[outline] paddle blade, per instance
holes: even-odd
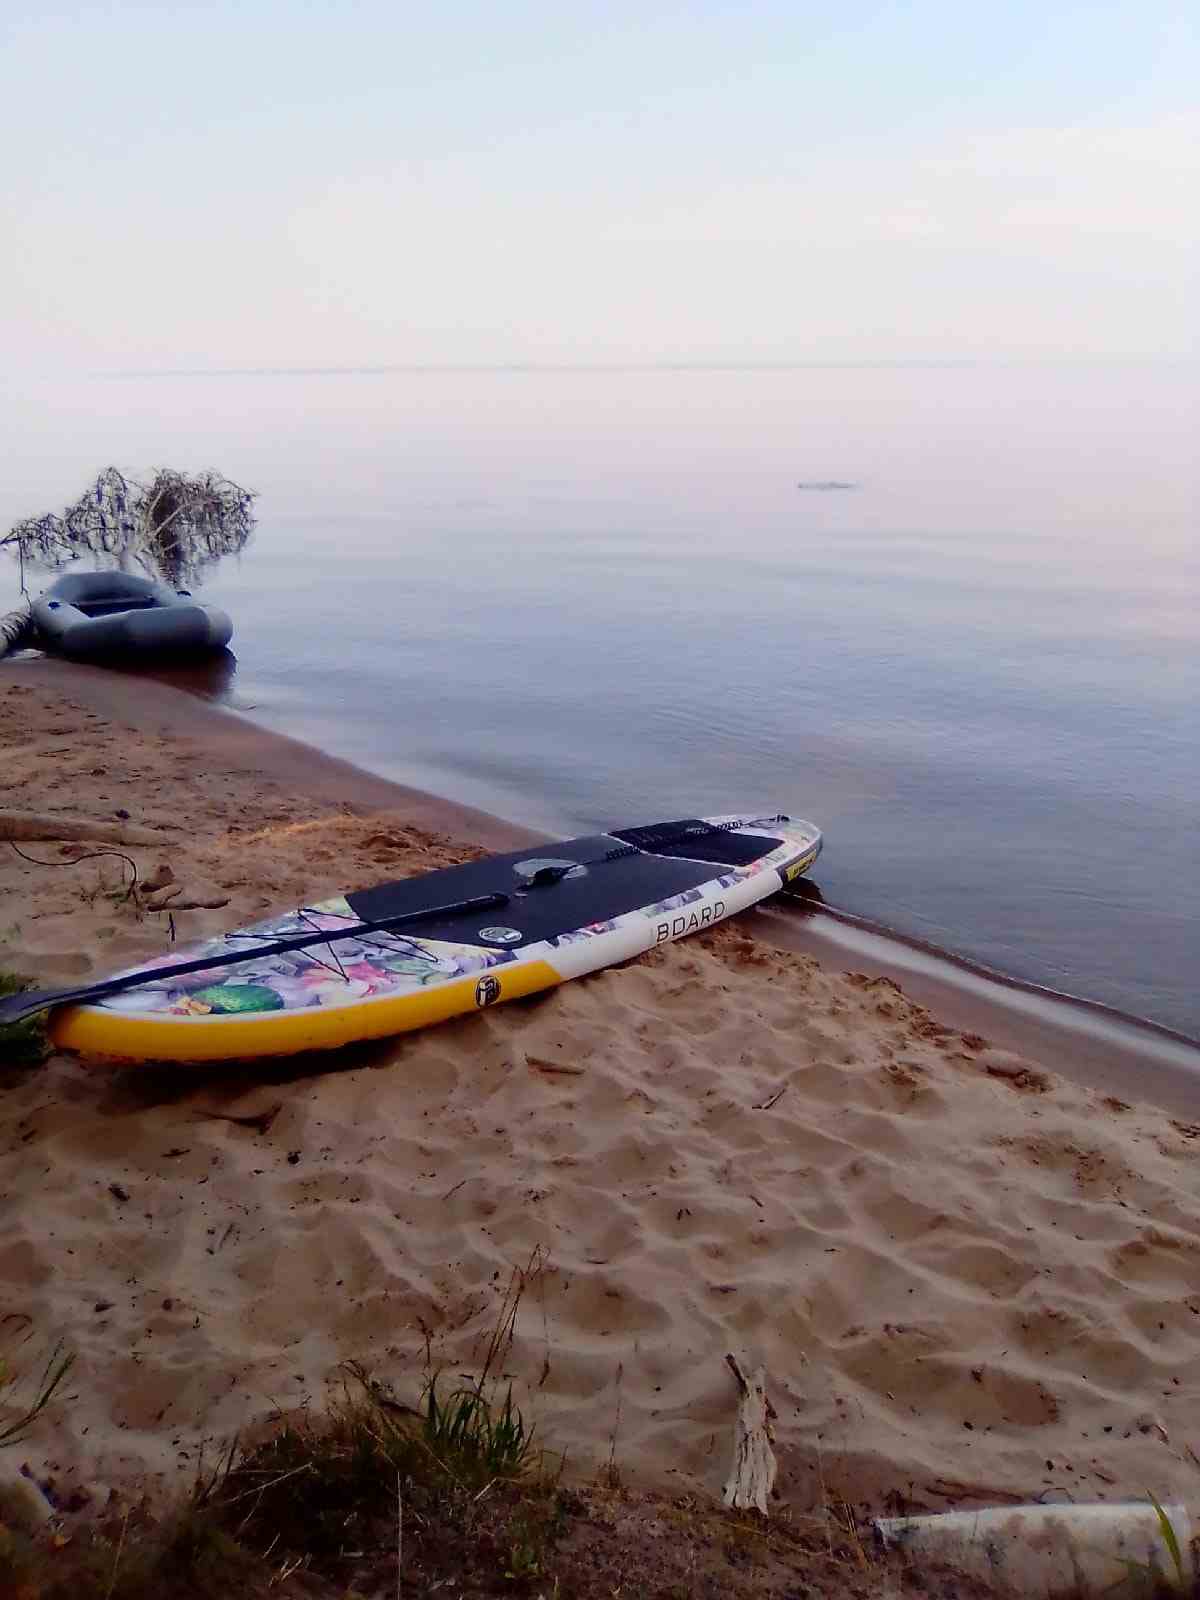
[[[26,990],[0,998],[0,1027],[16,1023],[32,1017],[54,1005],[61,1004],[78,998],[78,991],[58,991]]]

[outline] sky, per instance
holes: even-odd
[[[437,7],[378,0],[83,4],[0,0],[0,215],[0,339],[12,374],[420,365],[862,362],[1194,357],[1200,350],[1200,11],[1191,0],[1007,0],[1000,6],[945,0],[655,4],[445,0]]]

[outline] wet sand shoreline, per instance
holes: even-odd
[[[964,1029],[990,1034],[1007,1048],[1045,1061],[1075,1081],[1157,1103],[1182,1115],[1200,1116],[1200,1042],[1156,1023],[996,973],[811,900],[783,897],[746,915],[757,936],[834,966],[851,960],[858,969],[899,982],[909,994]],[[201,677],[191,690],[187,670],[150,675],[31,656],[0,663],[0,684],[7,670],[22,673],[16,681],[68,692],[99,711],[145,733],[178,733],[203,742],[216,760],[235,759],[318,799],[402,809],[413,823],[498,852],[547,839],[548,835],[448,798],[400,784],[269,728],[205,694]]]

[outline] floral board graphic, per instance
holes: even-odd
[[[704,888],[696,887],[678,893],[644,908],[641,914],[647,918],[652,918],[661,913],[674,910],[702,898],[705,892]]]
[[[514,952],[410,938],[396,933],[379,932],[271,955],[252,955],[233,965],[155,980],[153,970],[179,961],[179,951],[146,965],[147,984],[105,999],[104,1007],[116,1011],[194,1016],[246,1014],[348,1004],[376,996],[407,993],[422,986],[472,974],[514,959]],[[320,931],[337,931],[359,920],[342,896],[203,944],[194,955],[226,955],[244,945],[251,948],[269,939]]]
[[[595,922],[576,929],[547,937],[546,943],[555,948],[585,941],[613,931],[627,920],[628,913],[621,916]]]

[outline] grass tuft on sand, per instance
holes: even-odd
[[[429,1595],[574,1600],[895,1600],[903,1596],[981,1600],[996,1593],[988,1585],[913,1568],[865,1544],[853,1519],[731,1511],[702,1498],[651,1493],[601,1479],[588,1487],[566,1488],[533,1446],[510,1390],[493,1405],[473,1383],[474,1404],[464,1409],[434,1399],[434,1383],[427,1383],[423,1410],[402,1405],[355,1364],[346,1368],[343,1395],[326,1416],[283,1419],[269,1436],[248,1448],[230,1447],[165,1514],[115,1498],[99,1516],[32,1521],[7,1515],[0,1495],[0,1594],[7,1600],[370,1600]]]
[[[0,1073],[9,1070],[21,1070],[39,1066],[51,1052],[41,1018],[34,1017],[21,1022],[0,1026]],[[31,986],[28,981],[17,975],[0,970],[0,998],[23,992]]]

